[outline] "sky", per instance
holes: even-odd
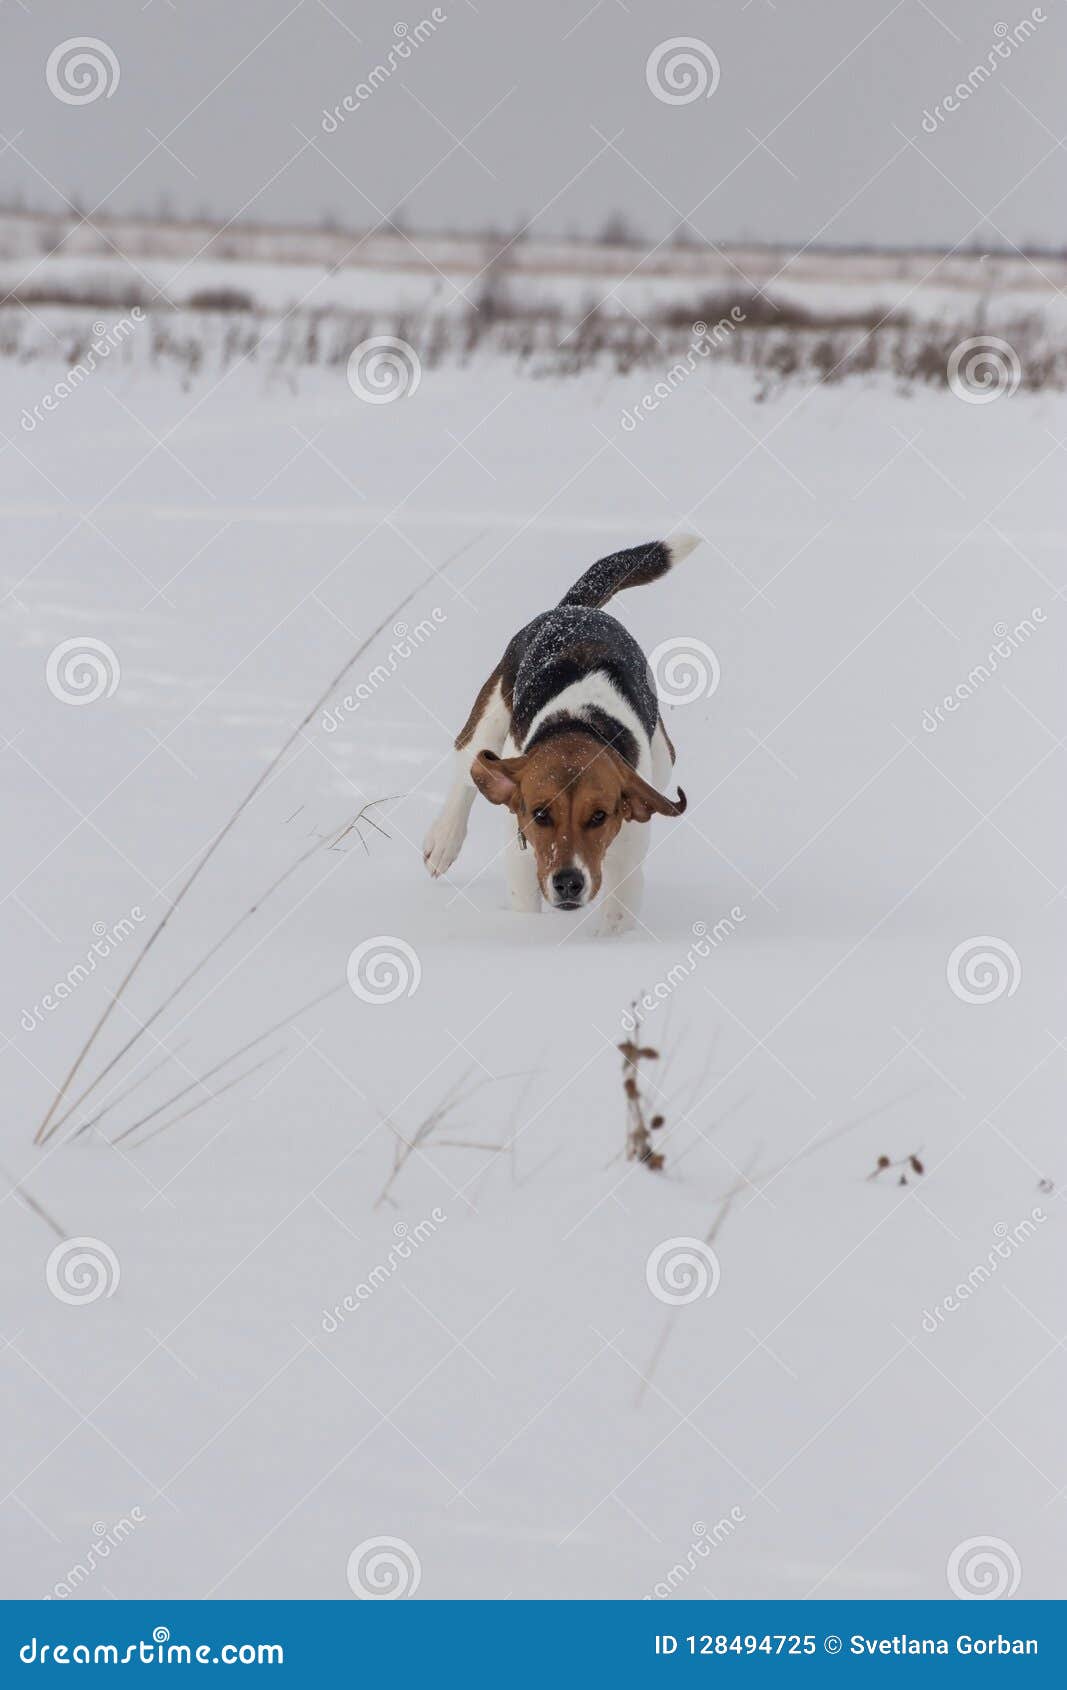
[[[1067,0],[830,0],[442,0],[179,0],[0,0],[0,196],[37,209],[62,209],[64,195],[89,212],[142,212],[368,228],[396,214],[420,229],[511,229],[528,222],[537,235],[595,235],[615,213],[643,235],[659,241],[684,222],[707,240],[900,245],[1064,245],[1067,163],[1061,95],[1067,54]],[[103,75],[98,98],[76,102],[57,96],[46,74],[50,56],[66,41],[89,34]],[[677,39],[690,41],[692,80],[671,81]],[[989,71],[946,110],[944,103],[979,63]],[[1016,44],[1012,35],[1023,18],[1031,34]]]

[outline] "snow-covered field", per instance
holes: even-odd
[[[919,321],[976,317],[981,312],[1000,320],[1037,313],[1050,325],[1061,329],[1067,314],[1060,270],[1053,287],[1006,271],[1002,261],[970,264],[965,285],[944,280],[943,268],[929,259],[918,275],[908,265],[872,276],[853,263],[795,269],[781,257],[776,263],[705,262],[701,269],[649,278],[635,263],[628,271],[553,269],[529,271],[518,266],[509,250],[503,264],[509,301],[523,311],[555,310],[578,316],[599,303],[608,315],[648,318],[664,307],[696,313],[708,294],[743,295],[760,286],[775,303],[825,314],[906,312]],[[203,255],[180,262],[149,256],[135,263],[114,254],[84,257],[63,249],[54,256],[0,260],[0,290],[118,296],[129,290],[183,306],[206,291],[247,286],[252,303],[263,311],[330,310],[442,313],[461,308],[478,295],[493,254],[488,247],[463,264],[345,267],[286,262],[248,266]]]
[[[476,236],[261,228],[155,223],[149,220],[50,218],[0,212],[0,289],[46,290],[139,284],[180,306],[201,290],[237,285],[247,289],[263,311],[294,308],[438,312],[471,299],[487,269],[506,274],[509,297],[523,309],[583,310],[597,300],[608,313],[649,315],[666,306],[686,308],[709,292],[764,290],[780,302],[820,312],[905,310],[918,320],[989,313],[1001,319],[1036,312],[1058,327],[1064,321],[1067,266],[1062,255],[1042,252],[1031,258],[1014,249],[846,253],[726,244],[605,246],[591,241],[553,241],[534,236],[510,237],[502,232]]]
[[[1005,1584],[1030,1597],[1062,1596],[1064,1501],[1063,953],[1062,402],[1021,392],[984,405],[861,382],[755,402],[745,371],[703,366],[631,431],[620,424],[650,382],[596,371],[568,382],[522,380],[489,358],[432,372],[395,404],[361,403],[339,370],[274,381],[247,364],[181,388],[139,366],[99,368],[30,434],[16,424],[62,369],[3,362],[4,635],[3,1170],[25,1189],[2,1202],[3,1576],[6,1595],[349,1597],[349,1553],[371,1538],[395,1538],[423,1597],[943,1596],[956,1547],[990,1537]],[[683,524],[707,539],[671,580],[614,606],[649,651],[669,639],[712,648],[720,684],[665,711],[690,809],[680,822],[654,821],[641,928],[604,942],[579,918],[505,911],[500,815],[478,801],[468,847],[444,883],[425,877],[419,842],[447,786],[451,738],[507,639],[597,556]],[[310,852],[43,1148],[31,1142],[51,1095],[170,896],[330,677],[380,622],[379,636],[238,822],[154,946],[71,1090],[78,1092],[210,947],[298,858]],[[627,1005],[645,991],[648,1101],[664,1113],[662,1173],[626,1161],[620,1041]],[[53,1225],[96,1248],[114,1294],[62,1300],[48,1286]],[[653,1251],[710,1235],[720,1277],[710,1296],[649,1287]],[[379,935],[407,973],[403,996],[345,984],[352,950]],[[62,643],[103,641],[104,694],[81,708],[65,700]],[[120,922],[125,935],[66,996],[54,990]],[[425,1128],[382,1202],[397,1147]],[[198,1085],[193,1082],[277,1023],[278,1031]],[[345,826],[369,800],[382,831]],[[119,1145],[108,1141],[191,1086]],[[970,974],[960,946],[993,957]]]

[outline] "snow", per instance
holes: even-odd
[[[29,436],[11,424],[0,470],[6,524],[3,983],[4,1168],[68,1234],[104,1241],[122,1267],[114,1296],[64,1304],[45,1282],[55,1236],[40,1214],[8,1195],[0,1247],[7,1414],[0,1515],[5,1593],[45,1595],[117,1520],[145,1516],[77,1591],[92,1596],[349,1597],[348,1555],[372,1537],[401,1538],[419,1556],[421,1597],[643,1597],[690,1557],[680,1596],[945,1596],[947,1558],[965,1538],[996,1536],[1013,1547],[1024,1597],[1063,1595],[1062,1284],[1062,748],[1060,400],[1021,393],[986,405],[859,382],[756,402],[743,371],[709,365],[627,434],[619,420],[650,385],[647,372],[531,382],[487,358],[427,372],[410,399],[362,405],[337,370],[281,383],[248,365],[190,387],[140,367],[100,368]],[[479,800],[465,851],[443,883],[425,876],[418,845],[449,784],[451,738],[512,632],[559,597],[594,557],[682,526],[707,540],[669,578],[614,605],[647,650],[677,637],[710,645],[722,671],[716,691],[666,713],[689,813],[653,827],[641,928],[600,942],[581,919],[505,909],[501,817]],[[313,842],[324,840],[93,1094],[99,1100],[177,1052],[94,1130],[33,1148],[33,1128],[150,924],[328,678],[381,620],[387,627],[330,700],[357,697],[328,732],[320,711],[197,881],[109,1023],[93,1061],[112,1055],[222,932]],[[663,1055],[641,1067],[664,1114],[662,1175],[625,1161],[620,1041],[630,1000],[672,980],[641,1032]],[[722,1277],[713,1295],[672,1307],[645,1283],[650,1252],[712,1229]],[[107,1140],[283,1017],[287,1025],[207,1083],[212,1090],[269,1056],[267,1065],[143,1145]],[[122,673],[112,694],[77,709],[48,691],[45,660],[61,641],[87,636],[112,648]],[[352,949],[379,934],[397,940],[413,993],[368,1003],[345,984]],[[989,935],[1018,987],[977,1004],[952,992],[945,972],[956,946]],[[21,1019],[135,906],[147,919],[29,1032]],[[932,733],[922,721],[1024,617],[1033,631]],[[1037,1209],[1041,1212],[979,1289],[926,1331],[922,1320]],[[60,371],[3,363],[4,412],[17,419]],[[450,1094],[461,1101],[408,1158],[382,1204],[395,1153]],[[386,832],[329,842],[368,800]],[[702,956],[693,940],[734,911],[730,930]],[[690,1549],[723,1518],[734,1524],[706,1557]],[[917,1153],[925,1173],[868,1175]]]

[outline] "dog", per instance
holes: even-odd
[[[584,573],[554,608],[535,617],[511,640],[502,659],[481,688],[455,744],[456,757],[452,787],[424,842],[423,859],[432,878],[444,875],[460,854],[476,792],[514,817],[507,857],[510,904],[517,911],[536,914],[544,904],[571,913],[588,907],[604,889],[600,931],[609,935],[631,928],[640,908],[648,823],[653,814],[678,818],[687,808],[682,790],[674,800],[664,794],[675,761],[644,652],[630,633],[602,608],[622,589],[659,580],[700,543],[696,536],[678,534],[603,557]]]

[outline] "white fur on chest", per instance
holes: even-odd
[[[524,741],[529,742],[548,718],[562,713],[580,720],[591,709],[602,711],[617,721],[631,733],[638,748],[638,772],[646,781],[652,777],[652,756],[649,736],[632,705],[613,683],[605,672],[596,670],[565,687],[536,714]],[[506,754],[513,755],[520,749],[509,734]]]

